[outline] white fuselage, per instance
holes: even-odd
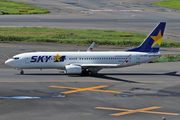
[[[94,66],[92,67],[104,68],[121,67],[125,67],[139,64],[148,62],[155,59],[159,58],[161,55],[160,53],[153,53],[135,52],[34,52],[30,53],[25,53],[19,54],[15,56],[7,61],[6,60],[6,64],[15,68],[26,69],[64,69],[66,65],[74,65],[93,64]],[[118,64],[118,66],[112,66],[109,64]],[[55,58],[59,57],[59,59],[58,60]],[[104,66],[102,65],[108,65],[106,66],[102,67]]]

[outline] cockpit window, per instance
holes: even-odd
[[[20,58],[18,57],[12,57],[12,59],[17,60]]]

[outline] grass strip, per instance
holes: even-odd
[[[150,62],[150,63],[161,62],[171,62],[180,61],[180,54],[175,55],[169,54],[171,55],[167,55],[161,56],[161,57]]]
[[[139,46],[147,36],[146,34],[138,33],[123,32],[119,32],[114,30],[75,30],[59,29],[55,28],[53,29],[45,27],[0,27],[0,41],[3,42],[46,42],[55,43],[74,44],[92,44],[92,42],[96,42],[97,45],[109,45],[128,46]],[[176,42],[172,41],[168,42],[169,41],[162,41],[162,47],[180,47],[180,42]],[[132,37],[120,37],[123,35],[132,35]]]
[[[37,14],[50,13],[50,11],[44,8],[39,8],[35,6],[29,5],[25,3],[21,2],[15,2],[7,0],[0,0],[0,15],[9,14]]]
[[[178,10],[180,10],[180,0],[165,0],[161,1],[158,1],[153,3],[152,5],[159,6],[163,7],[170,8]]]

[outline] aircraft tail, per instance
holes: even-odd
[[[93,42],[87,50],[87,52],[92,52],[95,42]]]
[[[160,47],[161,43],[165,28],[166,24],[166,22],[160,22],[155,28],[144,41],[139,47],[128,50],[127,51],[142,52],[158,52]]]

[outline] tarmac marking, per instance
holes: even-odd
[[[135,113],[141,112],[144,113],[149,113],[158,114],[173,115],[180,115],[180,114],[176,113],[170,113],[162,112],[148,111],[146,110],[151,110],[161,108],[163,107],[155,106],[153,107],[151,107],[139,109],[134,110],[128,109],[124,109],[114,108],[100,107],[94,107],[97,109],[114,110],[125,111],[125,112],[111,114],[109,115],[117,116],[130,114]]]
[[[0,55],[2,55],[8,58],[9,59],[10,59],[7,55],[0,53]],[[2,64],[6,62],[4,61],[2,62],[0,62],[0,64]]]
[[[81,11],[78,9],[76,9],[69,7],[56,4],[52,4],[55,5],[60,6],[65,8],[77,11]],[[86,11],[82,11],[85,13],[83,14],[87,14],[87,12]]]
[[[14,80],[16,81],[0,81],[0,83],[16,83],[14,82],[19,83],[79,83],[77,82],[81,83],[85,82],[88,83],[86,82],[93,83],[119,83],[119,81],[58,81],[60,80],[54,81],[18,81]],[[180,81],[136,81],[136,82],[151,83],[180,83]],[[0,74],[1,75],[9,75],[7,76],[11,75],[15,75],[13,74]],[[101,92],[105,90],[98,90],[96,91],[101,91]],[[69,89],[68,87],[67,89]]]
[[[80,9],[77,9],[65,6],[57,4],[51,3],[42,3],[45,4],[50,5],[48,4],[53,5],[63,7],[68,9],[77,11],[81,11]],[[86,11],[83,11],[84,13],[85,16],[87,13]],[[77,15],[83,15],[81,14],[74,14]],[[40,2],[39,1],[39,3],[40,3]]]
[[[125,7],[133,8],[131,6],[126,5],[122,3],[128,3],[127,1],[122,1],[122,2],[120,2],[119,4]],[[140,8],[140,9],[145,9],[145,11],[144,12],[155,12],[154,10],[149,10],[145,8],[140,8],[139,6],[138,8]],[[137,8],[137,7],[136,7]],[[143,12],[143,11],[142,12]]]
[[[127,1],[123,1],[119,3],[121,5],[126,7],[130,7],[130,6],[122,4],[126,2]]]
[[[99,88],[109,87],[106,85],[100,85],[102,86],[98,86],[86,88],[77,88],[71,87],[57,86],[50,86],[48,87],[59,88],[72,89],[76,89],[74,90],[62,92],[60,93],[68,94],[82,91],[94,91],[103,92],[116,93],[121,93],[123,92],[116,91],[102,90],[96,90]]]
[[[73,10],[78,11],[79,11],[81,10],[69,7],[56,4],[51,4],[54,5],[62,7]],[[88,14],[86,13],[88,12],[84,11],[83,10],[84,14]]]

